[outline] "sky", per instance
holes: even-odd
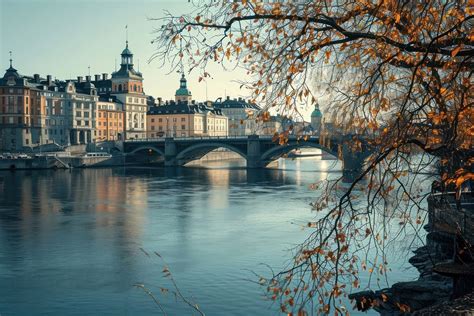
[[[7,70],[9,66],[9,50],[13,55],[13,65],[21,74],[30,75],[37,73],[44,77],[49,74],[60,80],[88,75],[90,65],[90,75],[105,73],[111,74],[115,69],[115,59],[120,65],[120,54],[125,46],[125,26],[128,25],[129,46],[134,56],[135,69],[139,61],[144,78],[144,89],[146,94],[162,98],[166,100],[174,98],[174,94],[179,85],[180,76],[177,72],[170,73],[170,66],[166,65],[160,68],[161,62],[146,63],[153,53],[154,47],[151,43],[153,29],[161,26],[160,22],[147,20],[150,18],[162,17],[165,9],[176,15],[191,12],[193,8],[187,0],[4,0],[0,0],[0,66]],[[246,75],[242,70],[232,71],[225,71],[218,65],[212,65],[209,71],[214,78],[207,80],[207,99],[205,81],[198,82],[198,72],[187,74],[188,84],[194,99],[201,101],[212,100],[226,96],[248,98],[248,91],[240,89],[240,85],[234,81]]]

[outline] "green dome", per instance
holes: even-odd
[[[319,108],[319,105],[317,104],[316,103],[314,111],[311,113],[311,117],[317,117],[321,118],[322,116],[322,114]]]
[[[187,89],[187,82],[185,78],[184,73],[183,73],[180,80],[180,88],[177,90],[176,91],[175,96],[191,96],[191,92]]]
[[[179,96],[190,96],[191,94],[191,93],[188,89],[184,88],[178,88],[180,89],[176,90],[176,94],[174,95]]]

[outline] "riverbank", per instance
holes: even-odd
[[[471,273],[461,274],[459,267],[470,267],[469,262],[457,263],[457,257],[461,255],[458,244],[460,232],[468,243],[472,245],[474,241],[474,200],[469,192],[457,206],[453,195],[432,194],[428,199],[428,222],[424,228],[427,232],[425,245],[414,251],[414,256],[409,259],[409,263],[417,269],[419,273],[418,280],[407,282],[398,282],[387,288],[377,291],[366,291],[353,294],[348,298],[355,299],[360,309],[368,309],[360,304],[365,300],[371,303],[372,307],[383,316],[394,316],[403,315],[407,312],[416,312],[416,315],[457,315],[459,302],[468,301],[471,305],[464,308],[470,308],[469,312],[461,315],[474,315],[474,305],[472,301],[472,293],[473,285]],[[441,273],[439,266],[447,267],[449,273]],[[434,310],[443,310],[443,314],[437,314]],[[470,251],[468,247],[466,252]]]

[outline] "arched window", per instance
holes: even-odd
[[[134,90],[136,93],[137,89],[137,85],[134,85]]]
[[[119,84],[118,89],[118,91],[122,91],[122,86],[123,85]]]

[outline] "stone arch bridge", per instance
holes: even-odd
[[[273,161],[295,149],[304,148],[317,148],[339,158],[343,163],[343,174],[345,178],[351,179],[360,174],[365,160],[368,156],[368,151],[362,151],[354,152],[350,147],[351,140],[354,136],[347,136],[335,138],[328,138],[322,139],[318,136],[311,136],[304,140],[295,136],[290,136],[287,144],[283,145],[274,142],[271,136],[264,136],[253,135],[249,136],[225,137],[198,137],[176,138],[143,139],[131,140],[124,142],[123,149],[127,156],[140,155],[152,151],[164,157],[164,162],[165,166],[182,166],[191,161],[199,159],[211,151],[218,148],[225,148],[242,156],[247,161],[247,168],[263,168]]]

